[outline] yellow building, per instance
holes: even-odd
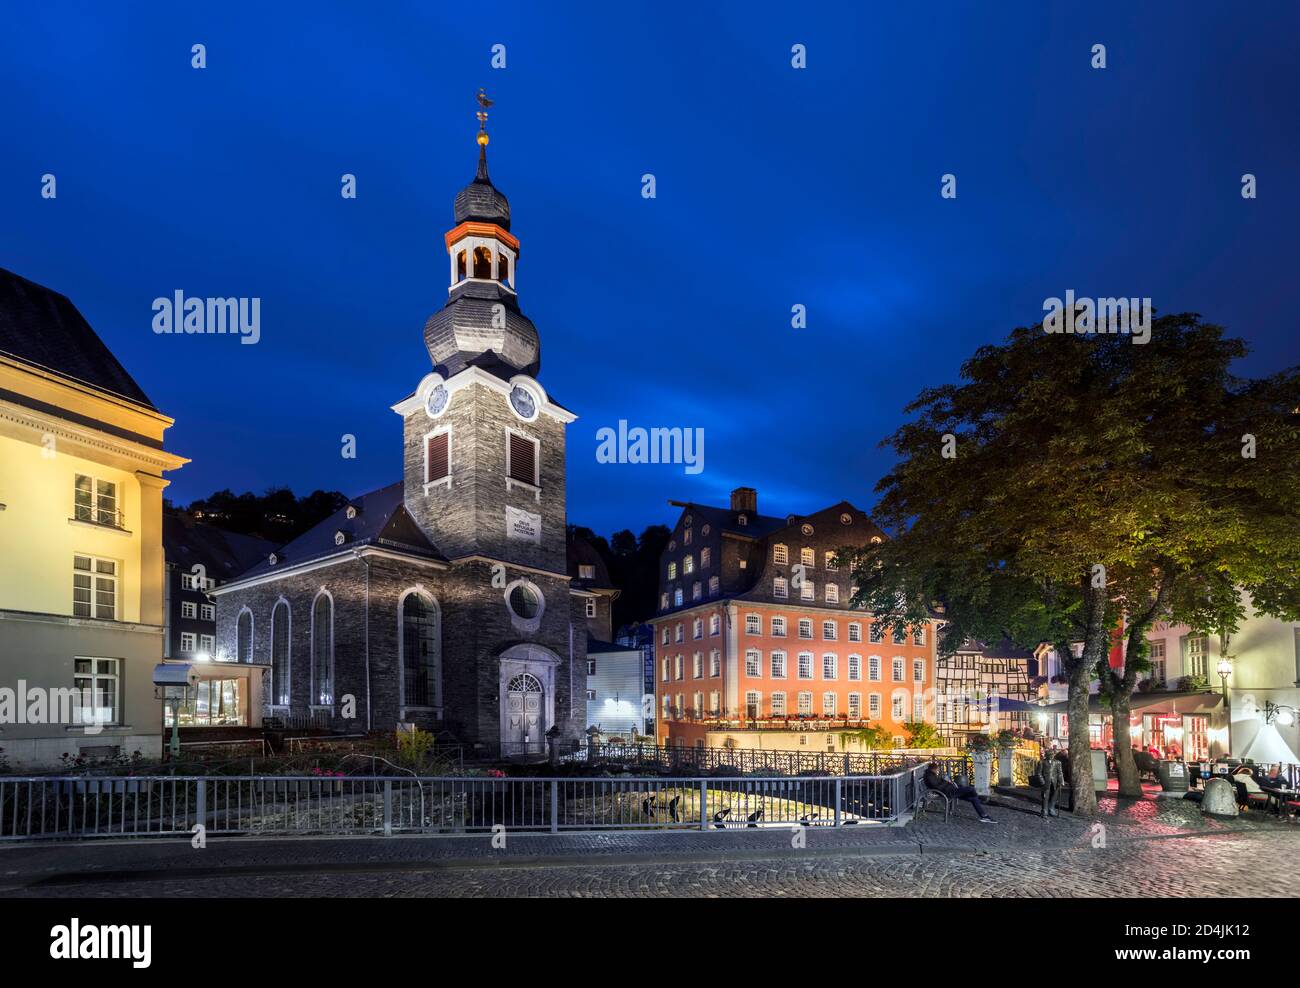
[[[154,692],[153,669],[163,656],[164,594],[162,511],[163,473],[188,462],[163,448],[163,433],[174,421],[158,411],[66,297],[0,268],[0,748],[11,767],[57,766],[63,756],[160,755],[161,705]]]

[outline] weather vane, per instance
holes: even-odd
[[[487,110],[492,106],[494,101],[487,96],[484,88],[480,87],[476,98],[479,104],[480,108],[476,115],[480,123],[480,131],[477,139],[479,144],[485,146],[488,142],[488,136],[486,132],[486,122],[488,117]]]

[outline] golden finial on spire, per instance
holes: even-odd
[[[489,137],[486,131],[486,122],[488,117],[487,110],[492,106],[494,101],[487,96],[484,88],[480,87],[476,98],[479,104],[480,108],[476,115],[480,123],[480,129],[477,139],[478,144],[485,147],[489,142]]]

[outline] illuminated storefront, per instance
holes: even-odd
[[[246,708],[246,678],[202,678],[194,688],[187,689],[185,701],[181,704],[178,714],[180,727],[213,727],[246,726],[248,722]],[[173,724],[171,706],[167,704],[164,719],[165,726],[171,728]]]
[[[1180,692],[1153,691],[1133,694],[1131,705],[1130,733],[1133,747],[1150,752],[1157,757],[1194,761],[1227,755],[1227,711],[1220,693],[1208,691]],[[1112,717],[1108,704],[1104,704],[1094,695],[1089,698],[1089,741],[1093,748],[1109,748],[1114,744]],[[1035,725],[1052,737],[1064,741],[1068,738],[1067,702],[1045,705],[1033,718]]]

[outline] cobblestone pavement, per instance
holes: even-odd
[[[903,827],[808,830],[801,849],[790,831],[509,835],[504,850],[483,837],[211,839],[206,849],[194,850],[184,840],[6,847],[0,850],[0,895],[54,897],[195,896],[879,896],[952,897],[975,896],[1289,896],[1300,884],[1300,828],[1262,817],[1226,823],[1205,821],[1178,800],[1117,805],[1111,800],[1096,820],[1041,820],[1013,801],[991,807],[998,823],[982,826],[964,806],[948,821],[932,816]]]
[[[7,894],[67,897],[193,896],[246,897],[300,896],[455,897],[465,896],[644,897],[893,896],[926,897],[1016,896],[1033,898],[1142,896],[1183,897],[1290,896],[1300,878],[1297,837],[1283,832],[1128,842],[1103,848],[923,853],[918,854],[811,856],[792,850],[768,860],[629,863],[597,857],[588,865],[415,866],[412,870],[313,870],[295,874],[225,875],[218,872],[201,876],[101,882],[87,874],[85,882],[11,889]]]

